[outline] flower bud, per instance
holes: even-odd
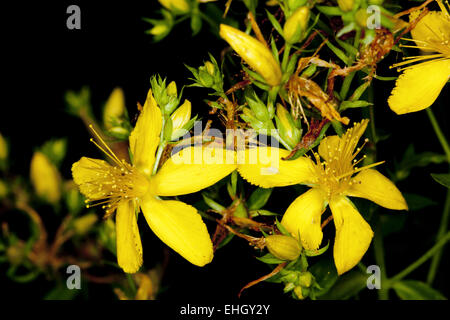
[[[173,80],[167,87],[166,84],[166,79],[162,80],[160,76],[153,76],[150,81],[154,98],[160,107],[162,112],[166,115],[170,115],[175,109],[179,105],[180,99],[177,94],[177,89],[176,84]]]
[[[288,0],[284,2],[288,4],[287,5],[291,13],[292,12],[294,11],[301,6],[304,6],[307,2],[307,0]]]
[[[259,98],[255,93],[253,90],[250,90],[246,92],[245,97],[246,101],[250,108],[253,112],[258,120],[263,121],[263,122],[268,121],[271,119],[267,107]]]
[[[175,14],[185,14],[189,12],[190,8],[189,3],[185,0],[159,0],[162,6],[163,6],[167,9]]]
[[[120,118],[124,115],[125,111],[125,100],[123,90],[120,88],[115,88],[110,95],[105,105],[103,113],[103,117],[104,125],[107,130],[111,129],[114,125],[114,120]]]
[[[89,213],[85,215],[82,215],[84,216],[78,218],[73,221],[73,227],[76,234],[81,236],[86,234],[92,227],[98,219],[97,215],[94,213]]]
[[[299,256],[301,251],[301,247],[296,239],[292,237],[284,235],[269,235],[266,239],[266,245],[270,253],[276,257],[283,260],[296,260]]]
[[[342,11],[347,12],[352,10],[354,5],[354,0],[337,0],[338,4],[339,7]]]
[[[215,72],[215,68],[214,63],[213,65],[210,61],[206,61],[208,62],[205,62],[205,67],[208,73],[212,76],[214,76]]]
[[[220,36],[229,43],[229,44],[241,57],[247,64],[262,76],[269,85],[276,86],[280,84],[282,76],[282,74],[280,66],[273,56],[271,51],[261,42],[245,33],[228,25],[220,24]]]
[[[171,81],[167,87],[167,93],[170,97],[171,96],[177,97],[177,87],[175,81]]]
[[[306,271],[307,272],[303,272],[299,275],[298,282],[298,283],[300,286],[309,288],[312,284],[313,280],[314,279],[312,274],[310,272]]]
[[[243,110],[243,114],[241,114],[241,118],[251,126],[256,132],[261,132],[262,130],[264,134],[267,134],[267,131],[269,131],[274,128],[272,120],[264,121],[260,121],[252,110],[248,108],[244,108]]]
[[[41,152],[38,151],[34,153],[31,162],[30,175],[31,181],[34,187],[36,194],[40,197],[45,199],[49,202],[54,204],[54,203],[58,202],[61,196],[61,189],[60,191],[61,179],[60,174],[54,164]]]
[[[289,146],[293,148],[297,145],[301,138],[301,130],[297,128],[293,119],[291,115],[281,104],[277,104],[276,115],[277,117],[275,118],[278,130],[281,137],[285,142],[289,144]]]
[[[171,141],[173,141],[177,139],[181,136],[185,134],[187,129],[183,127],[189,122],[189,121],[191,117],[191,105],[190,101],[186,99],[184,103],[171,115],[172,125]]]
[[[294,293],[296,297],[300,300],[304,300],[306,297],[303,295],[302,288],[301,286],[296,286],[294,289]]]
[[[303,40],[306,34],[306,31],[310,14],[310,10],[307,6],[303,6],[298,8],[286,21],[283,28],[283,32],[286,42],[292,44]]]
[[[6,139],[0,134],[0,161],[4,161],[7,159],[8,155],[8,145]]]
[[[367,21],[369,17],[369,16],[366,9],[362,8],[358,10],[357,11],[355,14],[355,18],[356,22],[359,26],[363,28],[367,27]]]

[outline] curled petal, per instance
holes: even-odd
[[[133,158],[133,164],[148,176],[150,176],[153,168],[155,157],[156,148],[158,147],[162,125],[162,120],[161,111],[154,98],[150,89],[147,98],[137,121],[136,125],[129,138],[130,148]]]
[[[339,275],[343,274],[354,267],[361,259],[369,247],[373,236],[373,232],[369,224],[365,221],[349,199],[343,196],[336,196],[331,199],[329,203],[336,229],[336,234],[334,248],[334,258],[336,267]]]

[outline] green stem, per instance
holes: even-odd
[[[381,287],[378,291],[378,296],[380,300],[388,300],[388,292],[389,288],[386,270],[383,242],[383,237],[381,229],[381,222],[379,221],[375,232],[374,241],[374,246],[375,260],[380,269],[381,275]]]
[[[219,30],[219,24],[208,16],[199,10],[199,13],[202,19],[206,21],[209,25],[213,27],[214,29]]]
[[[291,45],[287,43],[286,43],[284,52],[283,53],[282,63],[281,67],[283,72],[287,71],[286,70],[286,67],[289,60],[289,56],[291,48]]]
[[[447,231],[449,219],[450,209],[450,190],[448,190],[445,203],[437,236],[436,237],[436,241],[438,241],[443,238],[443,237]],[[431,285],[435,278],[440,261],[443,252],[440,248],[433,257],[431,263],[429,271],[427,277],[427,283]]]
[[[447,158],[447,162],[450,163],[450,148],[448,143],[433,113],[430,106],[429,108],[425,109],[435,132],[437,137],[438,138],[445,153]]]
[[[438,242],[421,257],[406,268],[390,279],[391,283],[398,281],[402,279],[413,271],[421,265],[427,260],[436,254],[446,243],[446,242],[450,240],[450,232],[447,232]]]
[[[164,117],[163,116],[162,122],[162,126],[160,136],[160,142],[157,151],[153,168],[152,173],[152,175],[156,174],[159,164],[161,157],[165,147],[166,147],[167,143],[164,138],[165,125],[166,121]]]

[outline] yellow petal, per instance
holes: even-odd
[[[361,216],[349,199],[343,196],[337,196],[332,198],[329,205],[332,212],[336,230],[336,234],[334,248],[334,258],[336,267],[339,275],[340,275],[353,268],[361,259],[369,247],[373,236],[373,232],[370,226]]]
[[[154,189],[154,193],[161,196],[174,196],[196,192],[212,185],[223,178],[228,175],[236,169],[235,158],[235,152],[211,146],[205,146],[201,147],[197,147],[188,147],[175,154],[168,160],[164,164],[154,177],[152,177],[151,184]]]
[[[289,151],[282,149],[270,147],[257,147],[259,148],[246,149],[245,152],[238,152],[237,156],[238,170],[242,177],[252,184],[265,188],[278,187],[310,182],[315,180],[313,168],[313,162],[308,158],[304,157],[300,157],[294,160],[284,160],[280,159],[289,155]]]
[[[297,198],[288,208],[283,217],[281,223],[296,239],[300,235],[302,246],[309,250],[314,250],[318,248],[322,241],[323,234],[321,228],[321,216],[326,206],[326,199],[324,194],[320,189],[312,188]]]
[[[335,135],[331,136],[329,136],[324,138],[320,143],[318,150],[319,155],[325,160],[328,161],[330,157],[332,157],[336,149],[337,150],[338,149],[341,139],[339,136]]]
[[[153,166],[155,159],[155,153],[158,146],[162,124],[162,120],[160,108],[158,107],[150,89],[145,103],[137,121],[136,125],[129,138],[130,148],[133,155],[133,162],[134,166],[140,169],[144,173],[149,176],[151,175]]]
[[[161,240],[187,260],[193,264],[199,266],[203,266],[212,261],[213,255],[213,247],[206,227],[196,209],[191,206],[179,201],[169,200],[166,201],[158,200],[149,194],[142,199],[141,207],[145,217],[151,229]]]
[[[437,51],[433,49],[437,44],[438,48],[446,40],[450,40],[450,20],[446,17],[445,13],[438,11],[431,11],[421,19],[411,31],[411,34],[416,43],[419,47],[431,47],[429,49],[420,48],[425,51]],[[420,13],[420,11],[415,11],[410,14],[410,21],[415,20]]]
[[[99,174],[103,172],[108,171],[111,166],[105,160],[94,159],[86,157],[82,157],[79,161],[73,164],[72,169],[72,173],[74,181],[79,187],[81,193],[90,199],[95,200],[100,199],[105,197],[104,192],[98,190],[98,184],[93,184],[92,182],[98,179]]]
[[[263,44],[255,38],[239,30],[227,25],[221,24],[220,27],[220,36],[230,44],[230,45],[242,58],[247,63],[266,80],[267,84],[272,86],[276,86],[280,84],[282,76],[281,69],[278,63],[273,56],[272,52]]]
[[[381,206],[395,210],[407,210],[408,208],[407,204],[401,193],[392,181],[374,169],[366,169],[357,174],[352,180],[352,185],[346,193],[347,195],[369,199]]]
[[[117,208],[116,219],[116,235],[117,251],[118,265],[127,273],[133,273],[137,272],[142,264],[142,246],[136,218],[134,201],[127,201],[119,204]]]
[[[432,61],[415,65],[406,69],[403,73],[397,80],[391,95],[387,101],[391,109],[398,114],[403,114],[411,112],[415,112],[426,108],[433,104],[448,80],[450,75],[450,58],[444,60]]]

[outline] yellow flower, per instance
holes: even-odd
[[[285,213],[281,223],[295,237],[300,238],[303,247],[309,250],[314,250],[318,248],[322,241],[321,215],[329,204],[332,213],[336,229],[336,236],[334,246],[334,259],[338,273],[341,274],[353,268],[361,259],[369,247],[373,234],[370,226],[361,216],[356,208],[346,196],[352,196],[366,198],[386,208],[397,210],[407,210],[407,205],[401,193],[391,181],[377,171],[371,168],[379,163],[360,168],[355,167],[360,161],[354,160],[362,148],[356,148],[359,140],[367,127],[368,120],[357,123],[341,137],[331,136],[324,138],[319,146],[318,153],[314,153],[315,162],[306,157],[301,157],[294,160],[282,160],[289,152],[285,150],[279,150],[279,164],[278,173],[271,175],[260,175],[261,170],[270,166],[269,162],[260,160],[257,165],[240,165],[238,169],[241,175],[250,182],[265,188],[298,184],[306,184],[312,188],[300,196],[291,204]]]
[[[105,161],[83,157],[72,166],[73,179],[79,186],[80,190],[88,199],[89,206],[101,204],[108,215],[116,211],[116,239],[118,264],[127,273],[136,273],[142,264],[142,247],[137,222],[137,216],[140,207],[148,224],[154,233],[171,248],[193,264],[203,266],[211,261],[213,256],[212,244],[206,227],[196,209],[180,201],[162,200],[157,196],[173,196],[196,192],[215,183],[233,171],[237,167],[233,164],[200,163],[194,164],[175,163],[171,157],[154,176],[152,170],[155,160],[155,152],[158,147],[162,125],[161,111],[150,90],[145,104],[134,129],[129,138],[130,148],[133,160],[131,164],[117,157],[97,135],[103,145],[96,144],[112,160],[113,166]],[[191,151],[207,152],[206,147],[190,147],[183,149],[180,153]]]
[[[280,84],[282,76],[280,65],[275,59],[271,51],[262,43],[255,38],[239,30],[227,25],[221,24],[220,27],[220,35],[242,58],[252,68],[262,76],[269,85],[276,86]]]
[[[51,203],[57,203],[61,196],[61,178],[60,174],[58,170],[52,162],[41,152],[37,151],[33,155],[31,162],[30,169],[30,178],[35,190],[36,194],[40,197],[46,200]]]
[[[419,111],[425,109],[434,103],[450,76],[450,16],[448,10],[444,6],[442,1],[438,1],[442,11],[432,11],[419,21],[416,26],[411,32],[413,39],[406,39],[415,42],[415,45],[404,45],[404,47],[415,48],[420,49],[428,54],[417,56],[407,57],[404,61],[393,66],[397,67],[412,63],[416,64],[405,67],[403,72],[397,80],[396,85],[389,98],[388,103],[391,109],[398,114],[402,114]],[[419,12],[415,12],[410,15],[410,20],[414,20],[418,16]]]

